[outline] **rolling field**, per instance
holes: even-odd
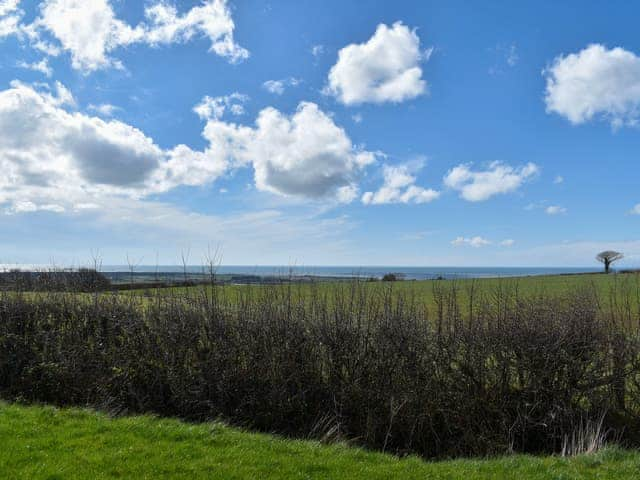
[[[640,301],[640,273],[629,273],[627,274],[581,274],[473,279],[382,282],[360,282],[373,295],[391,289],[397,295],[403,295],[424,304],[432,310],[436,307],[435,299],[438,291],[449,291],[455,288],[459,299],[463,302],[468,301],[471,294],[478,298],[483,297],[491,301],[491,296],[502,290],[517,291],[520,295],[529,296],[546,294],[561,295],[581,289],[588,289],[596,292],[604,306],[614,303],[619,307],[624,307],[624,301],[631,301],[633,310],[637,312]],[[284,284],[278,288],[290,289],[297,295],[304,297],[315,295],[327,295],[330,299],[334,289],[350,289],[350,282],[328,282]],[[156,289],[136,289],[121,292],[127,295],[163,295],[180,297],[207,294],[211,294],[211,287],[204,285],[185,287],[172,287]],[[270,286],[256,285],[224,285],[221,290],[232,299],[249,292],[259,292]]]
[[[555,456],[540,457],[517,455],[486,460],[459,460],[428,463],[414,457],[402,459],[380,453],[373,453],[341,444],[328,446],[314,441],[291,441],[268,435],[248,433],[216,423],[193,425],[177,421],[142,416],[113,419],[87,410],[32,406],[28,407],[0,403],[0,477],[10,479],[100,479],[123,478],[152,479],[158,478],[213,479],[383,479],[450,479],[481,480],[518,478],[523,480],[562,479],[634,479],[640,469],[640,453],[611,447],[597,453],[567,459]]]

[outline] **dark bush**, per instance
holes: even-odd
[[[117,413],[149,412],[199,421],[220,417],[237,424],[261,430],[303,437],[352,439],[365,446],[400,453],[415,453],[429,457],[502,453],[507,451],[536,452],[559,451],[566,436],[584,421],[603,419],[605,429],[620,430],[631,443],[640,431],[640,366],[636,306],[619,302],[604,312],[593,291],[582,291],[559,297],[544,294],[522,298],[514,287],[482,295],[468,291],[464,302],[460,301],[455,283],[435,282],[435,306],[431,311],[410,297],[393,291],[391,285],[361,284],[249,287],[229,292],[220,287],[182,298],[163,296],[140,298],[111,295],[31,294],[0,294],[0,394],[7,399],[93,406]]]
[[[86,292],[104,291],[110,288],[111,283],[107,277],[94,269],[85,268],[81,268],[77,270],[59,270],[23,271],[18,269],[14,269],[7,272],[0,272],[0,289],[18,291],[44,292],[48,291],[57,292],[67,291]]]

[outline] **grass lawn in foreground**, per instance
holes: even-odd
[[[177,421],[145,416],[112,419],[106,415],[87,410],[34,406],[29,407],[0,403],[0,479],[96,479],[119,478],[250,479],[462,479],[466,480],[511,479],[529,480],[536,479],[632,479],[640,476],[640,453],[610,447],[596,454],[568,459],[553,456],[537,457],[519,455],[487,460],[459,460],[428,463],[417,458],[400,459],[343,445],[326,446],[314,441],[297,441],[261,434],[248,433],[216,423],[194,425]]]

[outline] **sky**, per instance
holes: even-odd
[[[0,0],[0,263],[80,265],[98,258],[105,264],[176,264],[187,251],[190,263],[199,263],[216,250],[225,264],[248,265],[543,266],[594,266],[597,252],[613,248],[626,254],[620,265],[640,267],[640,37],[636,29],[640,6],[624,1],[600,2],[317,1],[192,0]]]

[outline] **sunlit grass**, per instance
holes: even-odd
[[[620,298],[640,298],[640,274],[635,273],[627,274],[582,274],[472,279],[408,281],[393,282],[392,287],[396,293],[411,297],[431,308],[435,307],[436,291],[441,288],[448,289],[454,287],[458,290],[459,299],[463,302],[468,300],[472,291],[474,295],[492,295],[501,289],[517,290],[519,294],[527,296],[536,295],[562,295],[577,289],[589,289],[597,292],[604,306],[608,305]],[[160,288],[123,290],[121,294],[148,297],[156,295],[181,297],[211,294],[211,288],[208,284],[184,287],[179,286]],[[313,292],[328,292],[337,287],[349,288],[349,282],[326,282],[284,284],[283,288],[291,288],[297,295],[308,296]],[[222,287],[228,296],[240,295],[248,290],[258,291],[271,286],[259,285],[226,285]],[[365,288],[375,291],[391,285],[386,282],[368,282],[363,279],[362,284]]]
[[[0,477],[10,479],[41,479],[174,478],[197,479],[451,479],[479,480],[498,479],[635,479],[640,469],[640,453],[609,447],[596,454],[568,459],[555,456],[539,457],[517,455],[486,460],[460,460],[429,463],[414,457],[402,459],[379,453],[370,452],[340,444],[328,446],[315,441],[295,441],[262,434],[248,433],[216,423],[194,425],[172,420],[143,416],[113,419],[101,414],[79,409],[59,409],[51,407],[27,407],[0,403]]]

